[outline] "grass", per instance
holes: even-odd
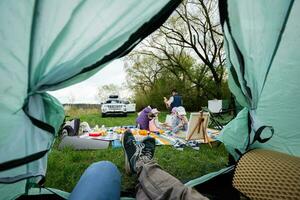
[[[71,192],[83,172],[91,163],[106,160],[113,162],[119,169],[122,175],[122,191],[133,191],[136,184],[136,177],[126,175],[124,168],[124,157],[122,149],[114,149],[110,148],[103,150],[77,151],[67,148],[59,151],[57,148],[59,141],[57,140],[49,156],[48,163],[48,167],[46,179],[46,186],[48,187],[57,188],[66,191]],[[184,151],[179,151],[169,146],[160,146],[156,148],[155,159],[162,168],[183,182],[187,182],[187,181],[222,168],[226,165],[228,161],[227,159],[228,155],[223,145],[211,148],[207,145],[202,145],[199,152],[189,148],[184,149]],[[99,111],[95,109],[84,110],[82,109],[73,109],[66,113],[73,118],[77,117],[81,119],[81,121],[87,121],[90,125],[92,127],[96,125],[114,126],[131,125],[135,123],[136,114],[129,114],[128,117],[113,117],[101,118]],[[163,112],[159,115],[162,122],[165,117],[167,113]]]

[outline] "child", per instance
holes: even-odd
[[[139,128],[143,130],[148,130],[149,132],[149,123],[154,117],[153,113],[150,111],[155,110],[150,107],[152,106],[149,106],[145,108],[139,113],[138,112],[138,116],[136,120],[137,126],[139,126]]]
[[[177,110],[176,112],[177,107],[173,107],[171,111],[171,114],[166,116],[165,124],[164,122],[163,125],[166,129],[173,130],[171,129],[175,128],[176,124],[175,125],[177,116]]]
[[[185,107],[179,106],[181,107],[177,107],[176,110],[177,114],[175,120],[174,119],[174,124],[172,126],[172,130],[174,133],[178,133],[180,130],[183,131],[187,131],[188,127],[188,120],[186,116],[186,112],[184,108]]]
[[[153,132],[157,132],[161,130],[162,128],[161,124],[163,124],[159,122],[158,117],[159,111],[155,108],[156,109],[152,109],[151,113],[153,114],[150,116],[152,119],[151,121],[150,119],[149,126],[149,130]]]

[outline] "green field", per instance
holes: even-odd
[[[91,163],[103,160],[107,160],[116,164],[122,175],[122,191],[133,191],[136,184],[136,176],[126,176],[124,168],[124,157],[122,149],[114,149],[110,148],[103,150],[77,151],[70,149],[58,150],[57,147],[60,140],[57,140],[49,156],[48,163],[48,168],[46,178],[46,186],[48,187],[57,188],[66,191],[71,192],[83,172]],[[215,146],[212,148],[207,145],[201,145],[199,152],[190,148],[186,148],[182,151],[175,150],[173,147],[165,146],[160,146],[156,148],[155,159],[162,167],[164,169],[179,179],[184,182],[216,170],[223,168],[228,163],[228,155],[223,145]],[[135,123],[136,114],[129,114],[128,117],[113,117],[101,118],[98,110],[94,109],[73,109],[66,114],[73,118],[78,117],[83,121],[87,121],[92,127],[98,124],[99,126],[104,125],[107,127],[112,126],[131,125]],[[160,120],[163,121],[167,113],[162,112],[160,115]]]

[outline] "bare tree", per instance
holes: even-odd
[[[127,83],[129,87],[133,89],[136,87],[145,93],[150,89],[150,90],[153,88],[154,84],[162,70],[162,66],[158,65],[156,61],[149,57],[140,57],[139,53],[133,53],[128,56],[125,64],[125,68],[127,75]]]
[[[221,99],[222,95],[221,85],[224,78],[225,70],[224,64],[225,58],[223,48],[223,38],[219,21],[217,5],[217,0],[185,0],[179,7],[171,17],[158,31],[153,34],[146,40],[142,44],[133,54],[138,55],[147,56],[157,63],[156,65],[169,70],[172,73],[180,79],[183,73],[185,78],[189,79],[196,88],[198,90],[207,90],[204,92]],[[183,65],[182,62],[189,57],[193,57],[198,63],[187,69],[187,65]],[[207,78],[208,77],[212,79],[216,86],[214,90],[205,89]],[[150,82],[152,79],[146,80]]]

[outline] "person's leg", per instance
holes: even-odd
[[[184,199],[193,200],[193,199],[201,200],[208,199],[203,196],[195,190],[182,184],[180,181],[165,171],[161,169],[159,165],[153,161],[148,161],[150,162],[143,163],[143,161],[138,161],[136,165],[138,169],[138,181],[139,179],[138,191],[136,197],[137,200],[142,199],[155,199],[159,200],[168,199]]]
[[[154,155],[155,145],[155,140],[152,138],[148,138],[141,143],[141,145],[137,145],[133,136],[130,131],[125,131],[123,139],[123,144],[125,155],[126,162],[125,164],[127,171],[138,174],[138,178],[139,182],[138,187],[138,191],[136,197],[137,200],[142,199],[207,199],[196,191],[191,188],[184,186],[180,181],[163,170],[152,159]]]
[[[69,199],[74,200],[78,200],[87,199],[91,200],[95,199],[100,200],[105,199],[105,200],[109,199],[113,200],[116,199],[120,200],[121,181],[121,177],[120,173],[117,168],[113,163],[106,161],[102,161],[100,162],[94,163],[87,168],[81,177],[79,181],[75,187],[70,195]]]

